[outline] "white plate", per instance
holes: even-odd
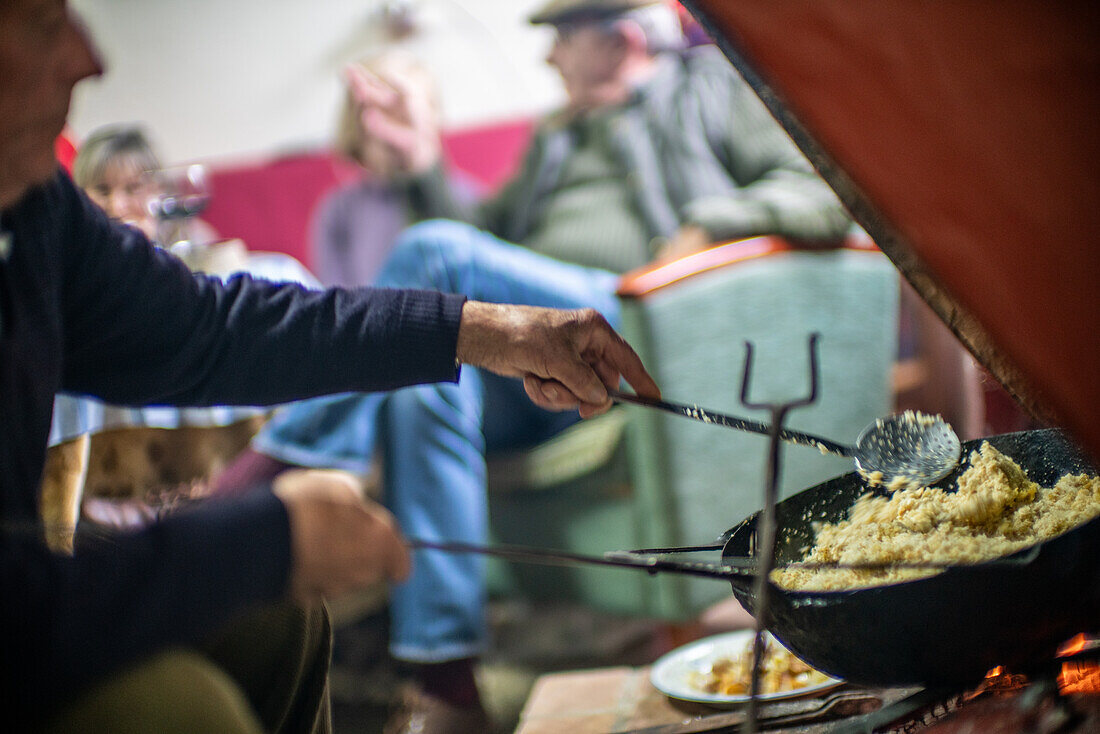
[[[737,657],[747,646],[753,635],[752,630],[739,630],[709,637],[681,646],[658,659],[651,668],[650,678],[654,687],[668,696],[681,700],[721,706],[735,706],[749,701],[749,695],[729,695],[708,693],[692,685],[691,681],[693,673],[706,673],[717,659]],[[831,678],[827,681],[793,690],[761,695],[758,700],[769,701],[800,697],[829,690],[843,684],[842,680]]]

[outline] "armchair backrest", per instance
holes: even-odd
[[[892,412],[891,369],[896,356],[898,277],[889,260],[863,239],[829,250],[800,250],[777,238],[755,238],[716,248],[678,262],[623,278],[624,330],[669,399],[766,422],[770,416],[741,406],[740,393],[747,341],[755,345],[750,394],[752,401],[786,401],[809,393],[809,335],[819,333],[819,397],[813,405],[790,412],[787,425],[844,443],[854,442],[859,432],[876,418]],[[631,406],[628,441],[637,517],[644,547],[691,545],[709,542],[762,505],[768,438],[704,424]],[[789,444],[783,447],[780,490],[786,496],[853,469],[851,461]],[[729,589],[711,581],[668,575],[652,585],[652,607],[662,616],[683,616],[729,594]]]

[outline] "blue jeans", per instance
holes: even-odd
[[[533,446],[578,421],[577,413],[553,413],[540,409],[528,400],[520,381],[465,367],[458,383],[419,386],[386,393],[341,395],[298,402],[280,411],[252,442],[255,450],[295,464],[366,472],[376,451],[383,459],[385,502],[408,537],[481,543],[487,540],[486,453]],[[619,328],[620,306],[614,292],[618,276],[610,272],[563,263],[501,240],[467,225],[443,220],[414,225],[402,236],[382,268],[376,286],[424,288],[464,294],[473,300],[564,308],[593,307]],[[410,580],[394,588],[391,600],[392,628],[391,651],[396,658],[418,662],[434,662],[478,655],[485,645],[484,594],[484,559],[471,555],[418,551]]]

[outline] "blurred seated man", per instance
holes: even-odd
[[[448,220],[422,223],[407,231],[381,270],[376,285],[429,287],[482,299],[562,307],[591,306],[618,325],[621,310],[614,294],[619,274],[658,258],[672,258],[730,239],[773,233],[805,241],[836,242],[844,237],[851,223],[838,200],[723,56],[711,46],[684,51],[676,12],[666,4],[643,0],[554,0],[531,19],[552,25],[557,34],[547,61],[561,73],[569,103],[542,121],[518,172],[501,193],[473,211],[462,207],[451,194],[443,173],[437,122],[397,88],[358,70],[352,78],[362,108],[361,122],[372,136],[387,140],[422,216],[468,220],[481,228]],[[226,472],[226,490],[293,465],[367,471],[376,451],[382,460],[385,502],[411,536],[479,543],[486,540],[485,455],[490,452],[532,446],[565,429],[575,418],[524,407],[520,382],[469,370],[457,386],[406,389],[387,396],[354,395],[293,405],[277,414],[253,441],[250,452]],[[402,724],[430,731],[458,730],[481,706],[472,670],[485,642],[483,563],[478,557],[419,553],[411,581],[395,589],[391,599],[392,655],[413,665],[416,679]]]

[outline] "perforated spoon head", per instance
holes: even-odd
[[[881,486],[890,491],[931,485],[947,476],[958,465],[962,452],[961,442],[949,424],[940,417],[911,411],[876,420],[863,431],[857,439],[854,455],[858,471],[871,486]]]

